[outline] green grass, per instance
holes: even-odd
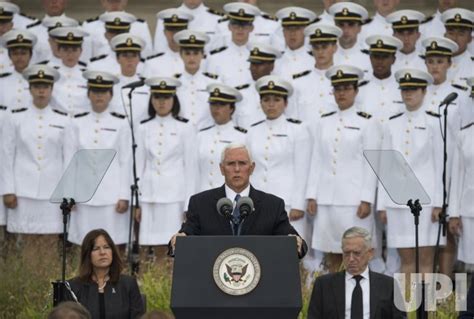
[[[22,257],[15,253],[11,253],[6,257],[0,259],[0,318],[10,319],[17,318],[21,319],[38,318],[45,318],[50,310],[52,303],[52,287],[51,282],[60,278],[61,270],[59,257],[55,258],[43,258],[39,257],[33,261],[25,262]],[[171,294],[171,278],[172,268],[170,264],[157,266],[149,263],[142,263],[142,273],[138,279],[141,291],[147,298],[147,311],[160,310],[171,313],[169,302]],[[454,298],[452,297],[440,304],[436,313],[430,315],[430,318],[449,319],[454,319],[458,317],[454,310]],[[69,254],[68,263],[67,278],[74,277],[78,262],[77,250]],[[303,309],[298,319],[306,319],[306,315],[311,289],[303,286]],[[301,282],[305,282],[307,274],[303,273]],[[410,314],[409,318],[414,318],[414,314]]]

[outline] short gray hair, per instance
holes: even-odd
[[[241,148],[245,149],[247,152],[249,157],[250,163],[254,163],[253,162],[252,156],[250,151],[246,145],[242,143],[230,143],[222,150],[221,154],[221,158],[220,163],[223,164],[225,157],[226,152],[229,150]]]
[[[364,240],[366,248],[372,248],[372,237],[370,233],[364,228],[355,226],[350,228],[345,231],[342,237],[342,240],[352,238],[361,238]]]

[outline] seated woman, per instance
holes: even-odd
[[[71,287],[79,302],[90,312],[93,319],[113,318],[114,319],[130,319],[139,318],[144,312],[144,306],[136,280],[132,277],[121,274],[123,266],[118,250],[108,233],[102,229],[96,229],[89,232],[85,237],[82,243],[81,252],[81,259],[78,277],[70,280]]]

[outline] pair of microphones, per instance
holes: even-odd
[[[242,197],[237,201],[235,209],[240,211],[240,216],[233,216],[234,207],[233,206],[233,202],[225,197],[218,200],[216,207],[219,214],[227,219],[232,223],[233,229],[233,235],[240,235],[241,227],[243,222],[254,210],[254,205],[253,200],[249,197]],[[234,231],[234,227],[239,229],[237,232]]]

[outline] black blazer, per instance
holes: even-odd
[[[144,306],[136,280],[132,277],[127,275],[121,275],[119,280],[116,284],[107,283],[104,293],[106,318],[111,319],[133,319],[138,318],[144,314]],[[96,283],[90,282],[85,283],[79,280],[79,278],[75,278],[69,281],[72,290],[81,304],[90,312],[93,319],[99,318],[99,298],[98,287]]]
[[[241,235],[287,235],[292,234],[299,235],[289,222],[284,202],[281,198],[275,196],[258,190],[250,186],[249,197],[253,200],[255,211],[246,218],[242,226]],[[232,235],[232,231],[229,220],[219,214],[216,207],[218,200],[226,196],[225,191],[225,185],[221,187],[205,191],[197,194],[191,197],[185,221],[182,226],[180,232],[184,232],[188,235]],[[307,246],[303,239],[303,246],[300,258],[304,257],[307,251]]]
[[[308,311],[308,319],[345,319],[345,271],[336,273],[324,275],[317,278],[314,284]],[[370,285],[370,319],[376,319],[405,318],[405,314],[397,309],[394,303],[393,278],[375,272],[369,271]]]

